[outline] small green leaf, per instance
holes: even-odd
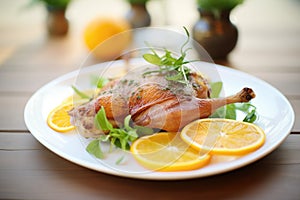
[[[182,56],[176,60],[174,64],[175,66],[179,65],[180,67],[183,63],[184,59],[184,57]]]
[[[141,136],[146,135],[150,135],[154,133],[153,129],[148,127],[139,126],[135,125],[137,126],[133,126],[135,127],[133,128],[137,130],[137,134]]]
[[[184,29],[187,36],[187,40],[185,41],[181,47],[181,53],[184,58],[185,56],[185,55],[188,49],[184,50],[184,47],[188,44],[190,37],[189,31],[188,31],[186,27],[183,26]]]
[[[173,63],[177,60],[173,57],[172,58],[172,54],[169,50],[165,49],[165,54],[162,59],[161,64],[167,66],[171,66],[175,64]]]
[[[214,83],[210,83],[212,93],[211,91],[211,93],[210,97],[213,98],[218,98],[221,92],[223,85],[223,83],[221,82],[212,82]]]
[[[236,109],[237,109],[243,112],[248,112],[252,107],[255,108],[252,104],[248,103],[236,103]]]
[[[226,110],[225,108],[226,112],[225,117],[227,119],[231,119],[235,120],[236,118],[236,112],[235,105],[233,104],[228,104],[230,105],[226,105]]]
[[[257,119],[256,110],[252,110],[251,112],[247,114],[245,118],[244,117],[243,121],[246,122],[252,123]]]
[[[143,76],[145,76],[149,74],[155,73],[159,73],[163,71],[161,70],[153,70],[151,71],[145,71],[147,72],[143,73]]]
[[[166,79],[170,81],[178,81],[183,79],[183,75],[181,73],[177,73],[179,74],[176,74],[172,76],[166,76]]]
[[[236,111],[235,106],[234,104],[231,104],[227,105],[217,109],[210,117],[211,118],[219,118],[234,119],[235,121],[236,117]]]
[[[127,143],[127,139],[126,138],[123,138],[119,139],[119,140],[121,144],[121,149],[126,150]]]
[[[103,153],[100,146],[100,141],[96,139],[96,140],[91,141],[87,147],[86,146],[86,151],[91,154],[95,156],[96,158],[103,159],[104,157]]]
[[[187,37],[191,37],[190,36],[189,32],[185,26],[183,26],[184,29],[187,36]]]
[[[249,102],[247,103],[236,103],[236,109],[241,111],[245,113],[246,115],[244,119],[242,120],[246,122],[253,123],[257,118],[256,111],[256,107],[250,103]]]
[[[100,135],[99,138],[100,141],[105,142],[109,141],[110,137],[110,135]]]
[[[211,118],[225,118],[225,107],[220,107],[222,108],[218,108],[210,117]]]
[[[95,117],[95,124],[97,128],[102,130],[105,131],[109,131],[113,130],[113,126],[112,125],[108,120],[106,116],[105,110],[103,106],[102,106],[100,110],[98,112]]]
[[[116,161],[116,165],[120,165],[123,160],[124,160],[125,156],[124,155],[122,156]]]
[[[127,132],[127,133],[129,137],[128,138],[129,141],[131,142],[135,141],[138,137],[137,131],[133,129]]]
[[[91,97],[86,94],[82,92],[74,86],[73,85],[71,86],[75,93],[79,96],[84,99],[91,99]]]
[[[129,115],[125,117],[124,122],[124,128],[128,131],[132,129],[129,124],[131,119],[131,115]]]
[[[122,148],[121,145],[120,140],[117,138],[112,138],[111,140],[111,144],[121,149]]]
[[[110,80],[108,78],[104,77],[102,77],[92,76],[91,79],[91,84],[95,86],[100,89],[104,87]]]
[[[148,54],[144,54],[143,57],[146,61],[152,64],[159,66],[161,65],[161,59],[158,55]]]

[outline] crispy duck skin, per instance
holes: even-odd
[[[98,97],[88,103],[75,108],[70,113],[72,124],[78,127],[81,134],[86,137],[98,137],[96,136],[103,133],[99,130],[94,127],[94,117],[103,105],[107,118],[115,125],[122,123],[124,118],[130,114],[134,123],[138,125],[174,132],[179,131],[183,126],[196,119],[208,117],[218,108],[227,104],[239,102],[247,102],[256,96],[251,88],[245,88],[237,94],[223,98],[209,99],[210,89],[208,83],[201,75],[195,73],[191,73],[189,79],[192,86],[192,90],[187,92],[183,90],[187,88],[174,87],[174,90],[153,82],[140,85],[131,92],[131,87],[127,92],[127,97],[121,96],[120,91],[112,93],[112,88],[117,86],[120,82],[115,82],[112,87],[107,87],[100,93]],[[122,91],[126,90],[126,86],[120,90]]]
[[[153,128],[158,128],[167,131],[171,132],[175,132],[179,130],[186,125],[194,120],[201,118],[206,118],[210,116],[216,109],[228,104],[240,102],[247,102],[256,96],[251,88],[243,88],[241,91],[234,95],[227,97],[223,98],[207,99],[202,99],[195,97],[190,98],[192,99],[180,99],[175,96],[167,98],[166,100],[160,103],[150,106],[145,109],[134,104],[133,103],[134,107],[139,108],[136,110],[131,110],[132,118],[137,125],[145,126]],[[147,96],[143,96],[143,98],[147,98]]]

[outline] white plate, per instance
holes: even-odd
[[[47,148],[62,157],[76,164],[101,172],[114,175],[119,176],[141,179],[166,180],[185,179],[203,177],[222,173],[236,169],[249,164],[265,156],[271,152],[281,144],[290,132],[294,123],[294,112],[288,100],[276,89],[267,83],[250,75],[230,68],[208,63],[198,63],[197,68],[213,80],[219,80],[223,81],[226,94],[231,94],[236,92],[245,86],[251,87],[256,92],[256,98],[251,101],[257,108],[259,115],[258,125],[264,129],[266,134],[266,142],[261,148],[254,152],[239,158],[225,158],[225,161],[220,158],[214,160],[214,162],[202,168],[197,170],[178,172],[155,172],[146,170],[137,163],[130,154],[122,151],[115,151],[111,153],[103,160],[96,159],[85,151],[88,141],[74,131],[66,134],[57,133],[48,127],[46,121],[48,113],[64,99],[72,94],[73,92],[70,86],[73,84],[80,84],[81,89],[87,89],[89,86],[91,74],[96,74],[106,69],[107,63],[96,65],[69,73],[52,81],[40,89],[31,97],[26,106],[24,115],[26,125],[34,137]],[[122,70],[124,65],[123,61],[117,61],[111,64],[110,69],[118,71]],[[120,164],[115,164],[120,157],[124,158]],[[133,61],[134,64],[141,63],[141,60],[137,59]]]

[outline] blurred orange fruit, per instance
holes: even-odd
[[[131,40],[131,36],[130,27],[129,23],[123,18],[101,18],[99,17],[89,22],[87,26],[84,31],[84,40],[86,45],[96,58],[103,60],[111,60],[119,57],[129,44]]]

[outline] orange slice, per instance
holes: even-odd
[[[210,155],[206,154],[204,155],[200,155],[199,152],[191,148],[180,138],[179,134],[173,133],[163,132],[165,133],[158,133],[153,135],[140,138],[133,143],[130,150],[135,158],[140,164],[146,168],[157,171],[181,171],[197,169],[209,163],[210,159]]]
[[[249,153],[258,149],[264,144],[265,140],[265,134],[263,130],[257,126],[253,124],[234,120],[224,119],[209,118],[207,119],[201,119],[193,122],[184,127],[180,135],[183,140],[194,148],[198,150],[202,150],[204,152],[210,152],[211,154],[226,155],[241,155]]]
[[[70,117],[68,113],[73,107],[73,103],[64,103],[53,109],[49,114],[47,119],[47,123],[49,127],[58,132],[67,132],[73,130],[75,127],[71,124],[70,119]]]

